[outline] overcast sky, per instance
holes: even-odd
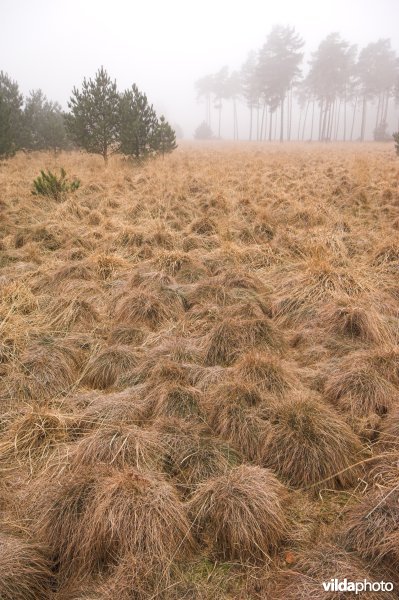
[[[273,24],[292,25],[306,41],[307,58],[325,36],[332,31],[339,31],[344,38],[361,46],[382,37],[391,38],[393,46],[399,51],[399,0],[199,0],[111,0],[0,0],[0,20],[2,24],[0,40],[0,68],[17,80],[23,93],[35,88],[41,88],[49,98],[59,101],[65,107],[73,85],[80,86],[84,76],[92,77],[100,65],[104,66],[122,89],[136,83],[172,123],[179,122],[188,137],[203,118],[204,109],[195,99],[194,82],[204,74],[217,71],[226,64],[233,68],[240,66],[251,49],[259,50]]]

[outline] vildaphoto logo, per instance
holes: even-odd
[[[326,592],[354,592],[357,594],[369,591],[377,592],[387,591],[389,592],[393,590],[393,583],[381,581],[379,582],[370,582],[365,579],[361,581],[350,581],[346,578],[340,580],[335,578],[326,582],[322,582],[322,586]]]

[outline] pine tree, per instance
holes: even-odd
[[[71,111],[66,117],[67,129],[73,141],[80,147],[89,152],[101,154],[106,164],[110,153],[115,150],[119,134],[119,126],[120,112],[119,108],[120,98],[117,90],[116,81],[112,82],[105,69],[101,67],[97,73],[94,80],[85,78],[82,85],[82,90],[74,89],[68,105]]]
[[[157,116],[153,106],[148,103],[147,96],[139,91],[138,87],[134,84],[131,89],[125,91],[121,97],[120,104],[120,122],[119,149],[123,154],[139,158],[144,158],[155,151],[158,122]]]
[[[167,121],[166,121],[164,116],[162,115],[159,120],[156,132],[156,151],[164,157],[165,153],[170,153],[177,148],[175,132]]]
[[[25,103],[24,114],[24,121],[23,144],[25,148],[32,150],[45,150],[50,149],[54,150],[67,148],[68,144],[66,133],[64,116],[60,105],[56,102],[49,101],[40,89],[31,92]]]
[[[304,55],[300,51],[305,42],[295,32],[294,28],[279,26],[274,26],[265,43],[259,53],[257,71],[259,87],[264,103],[260,138],[263,139],[263,126],[264,112],[267,104],[271,115],[280,105],[280,142],[284,140],[284,120],[285,116],[284,107],[285,101],[288,95],[290,102],[292,96],[289,92],[300,73],[299,66]],[[288,118],[292,107],[288,106]]]
[[[194,133],[194,138],[198,140],[209,140],[214,138],[213,133],[211,129],[208,124],[204,121],[197,127],[197,128]]]
[[[0,73],[0,158],[4,158],[13,155],[20,146],[21,138],[22,110],[23,98],[19,91],[18,84],[12,81],[7,74],[2,71]]]

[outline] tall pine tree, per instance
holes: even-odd
[[[123,154],[139,158],[143,158],[156,151],[156,140],[158,125],[158,121],[156,113],[152,105],[148,103],[147,96],[138,89],[137,85],[133,84],[131,89],[125,91],[121,97],[120,104],[120,124],[119,149]]]
[[[106,164],[109,154],[115,150],[119,135],[119,127],[120,113],[119,108],[120,98],[117,90],[116,81],[112,82],[105,69],[101,67],[97,73],[94,80],[85,78],[80,91],[74,87],[68,106],[71,112],[66,117],[67,129],[73,141],[80,147],[89,152],[101,154]]]
[[[22,111],[23,98],[19,91],[18,84],[10,79],[11,78],[1,70],[0,75],[0,158],[5,157],[12,156],[20,146],[21,139]]]

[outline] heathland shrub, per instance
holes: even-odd
[[[75,191],[79,188],[81,183],[77,178],[70,182],[66,179],[66,172],[62,167],[61,169],[60,178],[49,170],[48,169],[47,173],[43,170],[41,170],[41,175],[36,178],[33,182],[33,187],[32,194],[34,195],[47,196],[52,198],[57,202],[64,200],[66,193]]]

